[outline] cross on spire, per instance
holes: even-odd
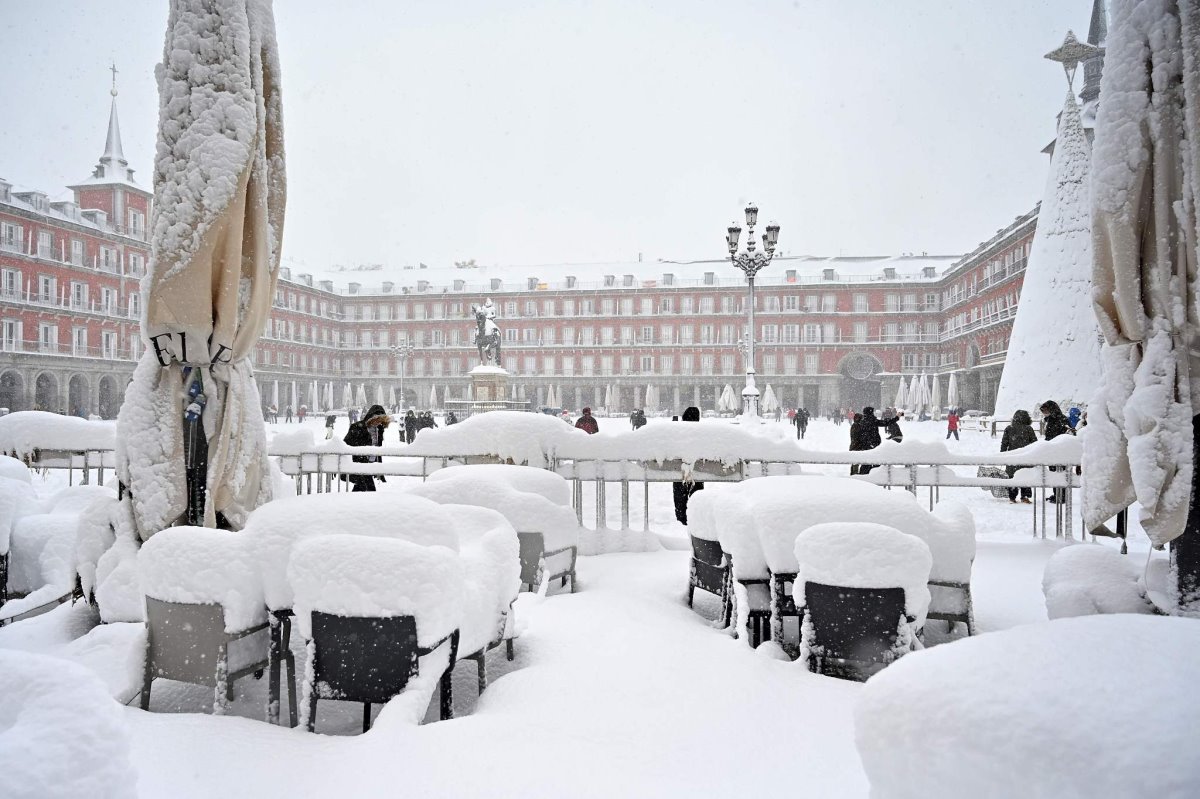
[[[109,93],[114,97],[118,95],[116,84],[118,70],[113,62],[109,68],[112,73],[112,87]]]

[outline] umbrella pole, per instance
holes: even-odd
[[[1194,468],[1192,479],[1192,491],[1188,517],[1183,534],[1170,543],[1171,555],[1177,573],[1178,611],[1185,613],[1200,613],[1200,469]],[[1193,464],[1200,466],[1200,415],[1193,416]]]
[[[195,526],[203,526],[205,513],[208,445],[203,429],[203,413],[206,402],[201,372],[188,368],[184,373],[184,379],[188,404],[184,412],[185,434],[184,438],[185,452],[185,476],[187,487],[187,524]]]

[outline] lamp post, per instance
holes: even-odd
[[[399,365],[400,387],[401,397],[399,402],[402,412],[405,408],[406,402],[406,396],[404,392],[404,382],[405,366],[406,360],[414,354],[416,348],[411,344],[406,343],[392,346],[391,351],[397,359]]]
[[[747,240],[745,249],[739,252],[738,247],[741,229],[735,222],[730,225],[727,231],[727,245],[731,262],[746,275],[748,286],[748,331],[746,337],[745,359],[746,383],[742,391],[743,407],[743,416],[755,418],[759,416],[759,391],[755,384],[754,342],[755,338],[754,318],[755,310],[755,275],[769,264],[773,257],[777,243],[780,226],[773,222],[766,227],[766,233],[762,235],[763,252],[758,252],[753,229],[757,222],[758,208],[752,203],[745,208]]]

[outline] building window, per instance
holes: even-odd
[[[72,345],[73,347],[72,354],[76,356],[86,356],[88,345],[88,331],[86,327],[74,327],[72,333]]]
[[[662,325],[660,329],[660,342],[664,344],[674,344],[674,337],[673,333],[674,329],[672,325]]]
[[[20,320],[14,319],[4,319],[0,325],[0,348],[6,351],[20,351],[22,342],[22,324]]]
[[[721,296],[721,313],[729,314],[734,312],[734,306],[733,297],[728,295]]]
[[[820,325],[816,324],[805,324],[803,327],[803,339],[804,343],[820,343],[821,339],[821,332]]]
[[[868,298],[867,294],[863,293],[857,293],[853,295],[853,310],[857,313],[865,313],[869,311]]]
[[[885,312],[898,312],[900,309],[900,300],[899,295],[893,294],[887,294],[885,297]]]
[[[679,367],[681,375],[693,375],[694,359],[691,353],[680,355],[680,363]]]
[[[660,356],[660,374],[665,375],[670,375],[674,373],[674,360],[673,356],[668,355]]]
[[[816,294],[804,296],[804,308],[805,312],[812,313],[818,312],[819,302],[819,298]]]
[[[680,338],[679,343],[689,345],[693,343],[694,333],[694,326],[689,324],[687,325],[681,325],[679,329]]]
[[[564,345],[571,346],[575,344],[575,328],[571,327],[564,327],[562,330],[562,342]]]
[[[581,371],[584,376],[593,376],[595,369],[595,361],[594,356],[583,356],[581,360]]]
[[[836,294],[824,294],[822,297],[822,312],[831,313],[837,311],[837,298]]]
[[[853,328],[854,341],[858,343],[864,343],[867,341],[868,333],[868,326],[866,322],[855,322]]]
[[[623,298],[620,302],[621,316],[629,316],[633,315],[633,298]]]
[[[762,341],[765,343],[776,343],[778,340],[778,325],[762,325]]]
[[[653,356],[641,356],[641,374],[653,374],[654,370]]]
[[[836,323],[826,323],[822,325],[822,341],[826,343],[834,343],[839,340],[838,331]]]
[[[690,314],[694,313],[694,297],[689,296],[681,298],[681,313],[685,314]]]
[[[51,231],[38,231],[37,238],[37,257],[49,259],[53,257],[53,235]]]
[[[0,248],[18,252],[23,251],[23,239],[24,229],[22,226],[11,223],[5,222],[0,224]]]
[[[610,326],[601,327],[601,345],[610,346],[614,343],[614,329]]]
[[[54,302],[57,298],[57,289],[56,280],[53,276],[39,275],[39,285],[38,300],[42,302]]]
[[[705,296],[700,299],[700,314],[712,314],[714,311],[714,298],[710,296]]]
[[[634,328],[630,325],[622,325],[620,331],[622,345],[630,345],[634,343]]]
[[[88,285],[82,282],[72,281],[71,286],[71,305],[73,309],[86,309],[88,300]]]
[[[39,347],[42,352],[57,352],[58,348],[58,330],[57,325],[47,323],[39,323]]]
[[[601,356],[601,374],[607,376],[612,375],[614,362],[611,355]]]
[[[0,269],[0,292],[6,297],[19,297],[21,293],[21,271],[9,268]]]
[[[799,305],[798,297],[795,295],[789,295],[784,298],[784,306],[786,311],[795,311],[798,309]]]
[[[129,209],[130,226],[130,234],[137,238],[144,238],[145,228],[145,216],[140,210]]]
[[[116,250],[112,248],[101,246],[99,249],[99,267],[101,270],[113,272],[117,271],[118,266],[118,262]]]
[[[701,355],[701,374],[709,376],[713,375],[714,371],[714,363],[715,359],[713,355],[709,354]]]
[[[777,373],[776,369],[777,363],[776,355],[770,354],[763,357],[763,371],[767,374],[775,374]]]
[[[804,355],[804,374],[817,374],[819,370],[819,356],[815,353],[809,353]]]
[[[545,345],[553,345],[555,342],[555,328],[550,326],[542,328],[542,343]]]
[[[659,304],[660,308],[660,313],[665,314],[669,314],[673,313],[673,299],[669,297],[662,297]]]
[[[785,343],[796,343],[798,340],[798,325],[793,324],[783,325],[783,336],[782,341]]]
[[[797,356],[794,354],[788,354],[784,356],[784,372],[788,375],[793,375],[797,374]]]
[[[506,343],[516,343],[518,339],[518,329],[511,327],[506,327],[504,330],[504,339]]]
[[[562,374],[569,377],[574,375],[575,367],[575,360],[574,356],[564,355],[562,361]]]

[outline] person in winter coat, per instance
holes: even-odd
[[[1019,410],[1014,413],[1012,423],[1004,429],[1001,444],[1001,452],[1011,451],[1025,447],[1037,441],[1037,435],[1033,428],[1029,413],[1023,410]],[[1027,504],[1031,504],[1032,489],[1028,487],[1007,489],[1010,502],[1016,504],[1019,495],[1021,501]],[[1010,480],[1020,466],[1009,465],[1004,468]]]
[[[1042,430],[1044,440],[1049,441],[1063,434],[1075,435],[1075,431],[1057,403],[1052,400],[1048,400],[1038,407],[1043,416],[1043,423]],[[1065,489],[1055,489],[1052,496],[1047,499],[1051,502],[1060,502],[1065,500]],[[1060,467],[1050,466],[1050,471],[1058,471]]]
[[[456,415],[453,411],[448,411],[445,418],[445,425],[448,426],[456,424],[458,421]]]
[[[293,413],[292,406],[288,405],[286,408],[285,417],[285,423],[293,423]]]
[[[589,434],[597,434],[599,429],[597,420],[592,416],[590,407],[583,408],[581,417],[575,422],[575,427],[584,431]]]
[[[437,427],[431,410],[425,410],[418,419],[418,425],[417,430],[418,432],[425,429],[432,429]]]
[[[704,488],[703,482],[673,482],[673,498],[676,518],[683,525],[687,526],[687,506],[691,495]],[[682,421],[687,422],[700,422],[701,415],[698,407],[690,406],[682,413]]]
[[[782,410],[781,405],[780,407],[776,407],[775,412],[775,418],[776,422],[780,422],[782,418]]]
[[[406,413],[404,419],[404,434],[405,442],[410,444],[415,440],[416,434],[419,428],[419,421],[416,416],[414,410],[410,408]]]
[[[332,414],[327,414],[325,418],[326,438],[328,440],[332,438],[335,424],[336,424],[336,415]]]
[[[298,422],[302,424],[305,420],[307,413],[307,407],[303,405],[298,408],[297,413]]]
[[[903,435],[898,423],[899,415],[895,408],[889,408],[885,410],[882,421],[887,439],[894,442],[899,443],[903,440]]]
[[[800,408],[795,411],[792,420],[792,424],[796,427],[797,439],[804,439],[809,421],[810,415],[806,409]]]
[[[633,430],[637,430],[646,425],[648,421],[646,417],[643,409],[636,409],[633,414],[631,422]]]
[[[863,410],[860,418],[856,418],[855,423],[851,429],[851,449],[858,451],[872,450],[881,444],[880,427],[886,427],[887,422],[876,418],[873,407],[867,406]],[[863,464],[858,467],[857,474],[868,474],[875,466],[867,464]]]
[[[959,417],[956,409],[950,409],[947,418],[947,428],[946,441],[953,435],[956,441],[960,441],[959,434]]]
[[[1068,423],[1072,430],[1077,430],[1079,426],[1079,423],[1082,413],[1081,409],[1077,407],[1072,407],[1067,414]]]
[[[850,438],[849,451],[859,451],[861,448],[861,442],[862,414],[854,413],[852,417],[849,433]],[[851,475],[860,474],[860,464],[852,464],[850,471]]]
[[[383,442],[383,434],[391,420],[382,406],[374,405],[367,411],[362,420],[352,424],[344,439],[344,443],[350,446],[360,447],[367,446],[381,446]],[[348,475],[348,479],[354,486],[352,491],[375,491],[375,477],[371,475]],[[352,460],[357,463],[371,463],[380,461],[379,456],[365,455],[353,455]],[[380,481],[385,477],[379,476]]]

